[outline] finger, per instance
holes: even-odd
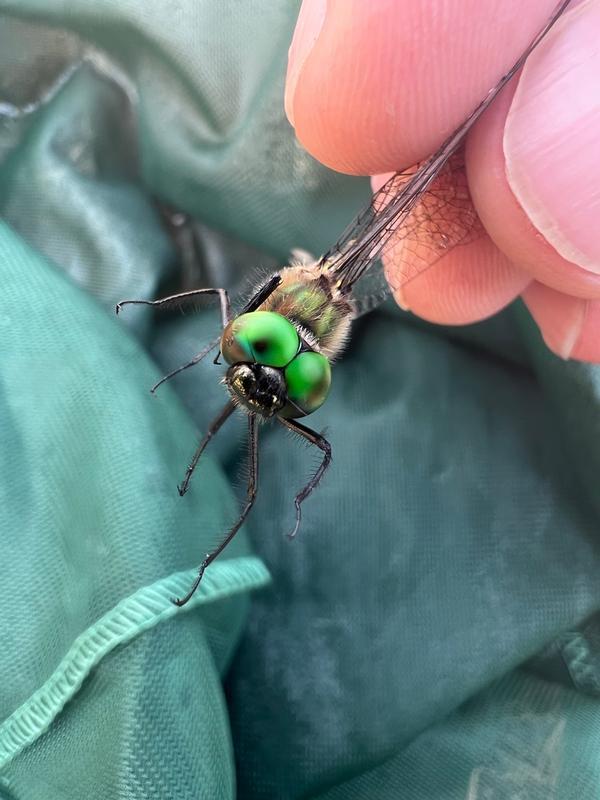
[[[559,356],[565,359],[569,358],[596,363],[600,363],[600,301],[584,299],[566,295],[534,281],[523,294],[523,298],[537,324],[548,347]]]
[[[444,138],[458,125],[515,60],[547,20],[555,5],[555,0],[502,0],[446,0],[433,6],[420,0],[380,0],[375,4],[357,0],[304,0],[290,52],[286,92],[286,110],[301,143],[318,159],[335,169],[355,174],[376,174],[412,164],[434,151]]]
[[[559,291],[585,298],[600,298],[600,237],[598,223],[600,216],[600,162],[597,143],[600,139],[600,42],[600,0],[586,0],[564,16],[528,60],[517,83],[508,87],[476,126],[467,142],[467,168],[471,193],[477,211],[493,240],[509,259],[538,280]]]

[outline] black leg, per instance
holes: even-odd
[[[233,412],[235,409],[235,404],[230,400],[216,418],[211,423],[205,435],[197,449],[187,469],[183,482],[178,488],[180,496],[184,495],[188,488],[189,483],[193,473],[204,450],[210,441]]]
[[[214,340],[205,347],[200,353],[193,357],[190,361],[174,370],[161,378],[151,389],[150,391],[153,395],[157,388],[165,382],[186,369],[193,366],[198,363],[212,350],[219,344],[220,338],[215,340]]]
[[[230,320],[230,303],[227,290],[220,288],[205,288],[178,293],[161,299],[152,301],[142,300],[127,300],[117,303],[115,311],[118,315],[123,306],[131,304],[142,304],[159,307],[172,303],[173,304],[204,294],[216,294],[219,296],[221,311],[222,326],[224,329]]]
[[[275,274],[260,288],[246,304],[240,312],[240,314],[254,311],[262,305],[281,283],[282,279],[279,274]]]
[[[257,491],[258,473],[258,438],[257,419],[255,414],[250,414],[249,416],[250,472],[247,490],[246,502],[238,519],[225,538],[217,548],[207,555],[199,568],[198,574],[191,588],[183,598],[173,600],[174,604],[180,607],[188,602],[198,587],[206,569],[228,545],[241,527],[249,513],[254,503]]]
[[[296,521],[293,529],[288,535],[289,538],[294,538],[298,531],[301,520],[301,504],[311,493],[317,486],[331,461],[331,447],[329,443],[323,436],[319,434],[295,420],[279,418],[278,416],[278,421],[290,430],[296,433],[320,449],[324,454],[322,461],[315,473],[306,485],[296,496],[294,501],[296,512]]]

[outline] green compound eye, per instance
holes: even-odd
[[[311,413],[321,406],[327,397],[331,382],[331,370],[329,362],[323,355],[315,352],[305,352],[299,354],[286,368],[284,372],[289,399],[298,406],[307,414]]]
[[[265,311],[255,311],[238,316],[225,331],[222,341],[222,350],[224,358],[231,364],[247,361],[253,361],[260,364],[273,367],[285,367],[297,353],[300,345],[298,333],[291,322],[278,313]]]

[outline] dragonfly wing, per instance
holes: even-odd
[[[421,195],[409,214],[401,217],[391,236],[383,247],[382,254],[386,278],[396,299],[401,303],[404,286],[435,264],[455,247],[466,245],[484,235],[485,231],[473,205],[468,186],[464,165],[464,150],[453,154],[428,191]]]
[[[344,237],[324,258],[327,268],[333,272],[343,286],[347,286],[358,316],[371,310],[384,300],[391,290],[397,299],[401,299],[403,286],[432,266],[455,247],[467,244],[485,234],[484,230],[475,210],[469,192],[464,165],[464,153],[462,149],[450,156],[424,193],[407,191],[418,177],[422,164],[391,177],[374,195],[370,205],[357,221],[349,236]],[[368,232],[377,227],[377,231],[370,242]]]

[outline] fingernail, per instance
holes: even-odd
[[[595,274],[600,274],[600,237],[597,232],[600,215],[600,161],[598,154],[600,133],[600,0],[586,0],[567,12],[528,59],[519,81],[505,125],[503,144],[509,185],[531,222],[562,257]]]
[[[565,360],[571,358],[580,338],[583,326],[587,301],[579,298],[571,298],[570,308],[562,308],[560,316],[556,315],[551,321],[547,318],[553,315],[551,310],[547,311],[545,315],[546,323],[542,330],[543,337],[548,347]]]
[[[523,299],[541,331],[544,340],[549,349],[565,360],[574,356],[579,357],[576,351],[580,341],[586,315],[588,301],[566,295],[537,282],[533,282],[523,293]]]
[[[318,38],[324,22],[327,8],[327,0],[304,0],[301,7],[288,56],[288,64],[284,102],[286,114],[292,126],[294,125],[293,108],[293,100],[298,80],[304,64]]]

